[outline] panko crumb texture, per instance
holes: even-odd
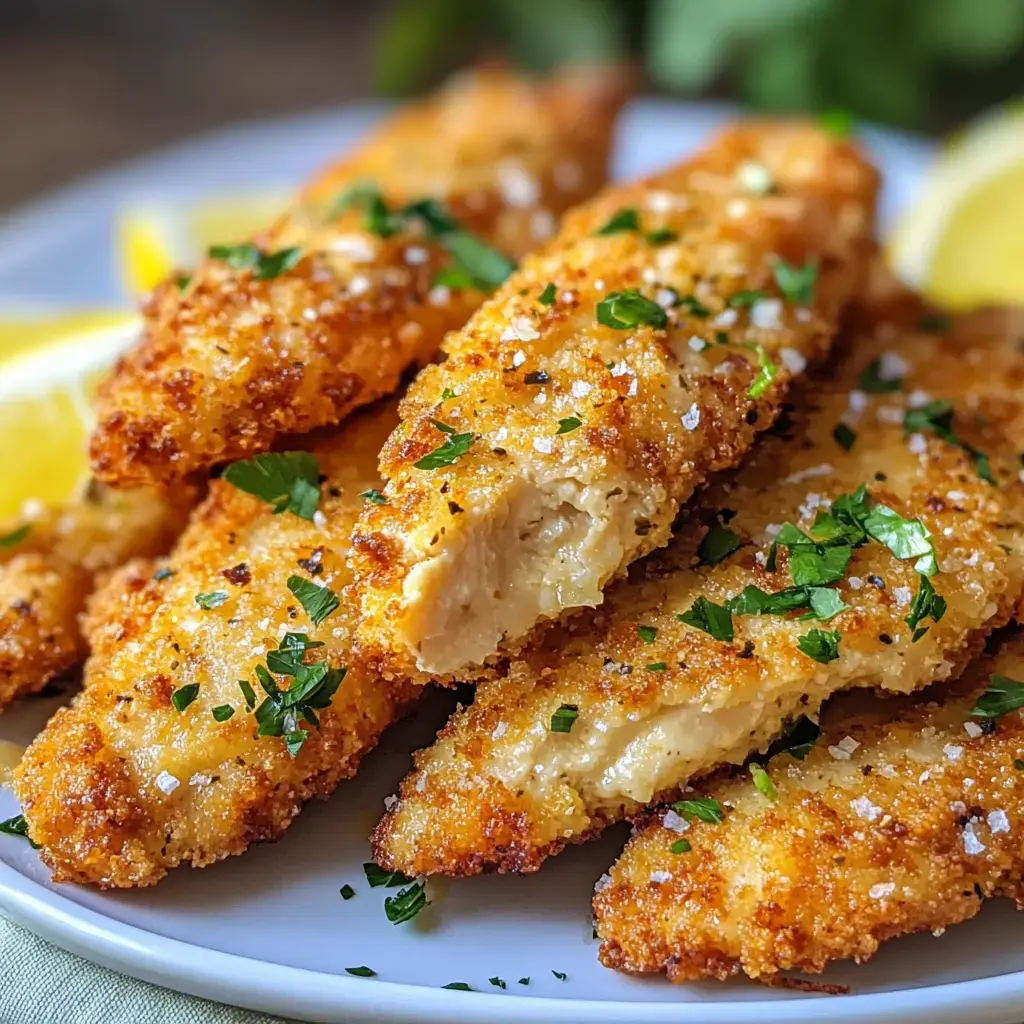
[[[996,718],[977,717],[971,712],[995,675],[1024,681],[1024,640],[1018,634],[990,656],[979,660],[954,685],[935,689],[919,704],[877,701],[867,710],[839,702],[827,711],[822,735],[803,761],[781,752],[765,766],[778,795],[772,800],[755,789],[748,776],[702,783],[690,796],[717,798],[725,818],[718,824],[695,820],[681,832],[678,815],[666,808],[655,812],[639,828],[611,872],[599,882],[594,903],[603,964],[631,972],[665,972],[672,981],[747,975],[769,981],[779,971],[821,972],[832,960],[868,960],[885,940],[916,932],[942,933],[945,928],[975,916],[986,898],[1003,896],[1023,904],[1021,831],[1024,827],[1024,723],[1019,708]],[[674,854],[671,847],[685,837],[691,849]]]
[[[418,689],[401,680],[382,681],[349,658],[355,611],[345,594],[348,538],[364,491],[381,486],[376,474],[376,453],[397,419],[394,402],[361,413],[344,426],[310,439],[322,478],[320,505],[313,522],[287,512],[275,516],[272,506],[217,479],[170,555],[162,561],[134,561],[92,599],[85,623],[91,654],[85,667],[84,688],[69,707],[59,710],[26,752],[14,780],[32,836],[55,879],[116,887],[152,885],[181,862],[200,867],[245,850],[251,843],[279,838],[307,799],[329,794],[341,779],[354,774],[360,760]],[[265,696],[255,673],[287,633],[303,634],[315,645],[304,658],[348,671],[327,707],[318,711],[319,729],[302,722],[309,735],[293,758],[281,736],[257,736],[257,723],[238,680],[248,680],[259,702]],[[340,598],[337,609],[317,625],[287,585],[292,577],[328,588]],[[180,708],[173,703],[190,689],[195,688],[193,699]],[[291,681],[274,675],[283,690]]]
[[[987,634],[1011,616],[1024,586],[1024,505],[1018,456],[1024,445],[1024,360],[1018,348],[1020,316],[993,312],[966,317],[937,333],[926,317],[921,330],[910,320],[876,322],[872,333],[853,338],[846,367],[835,381],[809,381],[794,392],[794,403],[737,474],[719,479],[681,521],[671,546],[634,566],[628,579],[609,588],[604,605],[545,632],[510,661],[502,676],[479,684],[473,704],[455,713],[433,746],[415,755],[415,768],[372,836],[378,863],[414,875],[536,870],[544,859],[724,763],[738,764],[769,745],[793,718],[815,713],[833,692],[854,687],[877,687],[904,694],[957,674],[980,648]],[[925,581],[915,563],[874,539],[855,548],[840,578],[823,595],[842,606],[826,621],[805,621],[806,598],[785,614],[728,613],[730,635],[710,633],[680,620],[704,600],[721,612],[748,587],[773,595],[794,585],[790,550],[779,546],[771,571],[772,545],[787,521],[806,534],[840,497],[864,487],[868,502],[925,525],[940,571]],[[940,619],[907,623],[926,581],[945,603]],[[570,714],[569,731],[554,731],[555,720]],[[912,423],[938,414],[934,429]],[[937,436],[944,422],[956,440]],[[834,653],[820,634],[835,635]]]
[[[151,296],[140,342],[121,359],[100,389],[91,457],[95,475],[118,486],[175,480],[194,470],[269,449],[277,437],[339,422],[355,408],[394,391],[405,368],[430,359],[447,331],[460,327],[484,297],[475,287],[435,287],[435,281],[452,260],[419,221],[398,227],[385,211],[375,225],[373,201],[350,190],[375,188],[390,211],[429,196],[443,203],[462,225],[514,260],[554,232],[557,216],[604,183],[614,114],[625,95],[623,75],[613,70],[569,73],[536,83],[499,70],[463,76],[433,97],[392,115],[355,153],[322,173],[275,224],[253,240],[268,260],[268,267],[236,266],[224,258],[206,258],[190,277],[170,279]],[[274,262],[294,248],[298,258]]]
[[[0,710],[19,697],[42,689],[49,681],[73,668],[85,657],[86,647],[77,621],[97,578],[131,558],[159,555],[167,552],[180,532],[196,496],[192,486],[179,485],[174,496],[162,496],[145,489],[120,493],[92,482],[78,498],[62,506],[47,507],[30,502],[18,519],[0,528],[0,535],[9,540],[0,550]]]
[[[873,225],[877,175],[853,146],[807,125],[751,122],[727,129],[696,157],[650,180],[614,187],[567,215],[557,238],[529,257],[459,332],[447,336],[443,363],[425,368],[410,388],[400,410],[402,422],[381,454],[388,503],[365,511],[356,533],[354,560],[366,616],[361,638],[372,657],[429,674],[469,675],[501,645],[510,651],[538,620],[601,602],[603,587],[633,560],[666,543],[676,511],[710,472],[734,465],[777,414],[791,380],[828,349],[843,305],[863,285]]]

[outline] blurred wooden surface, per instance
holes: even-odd
[[[391,3],[387,0],[57,0],[0,0],[0,212],[41,192],[132,155],[222,124],[334,105],[372,92],[372,50],[376,27]]]

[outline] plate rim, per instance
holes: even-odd
[[[938,985],[854,995],[761,1000],[631,1002],[451,991],[403,982],[352,978],[283,965],[191,944],[117,920],[79,904],[26,876],[0,857],[0,906],[15,922],[68,951],[135,978],[202,998],[268,1013],[330,1024],[355,1020],[417,1024],[477,1024],[482,1020],[512,1024],[611,1024],[627,1020],[634,1024],[665,1024],[685,1014],[688,1024],[796,1024],[825,1021],[846,1024],[872,1019],[900,1024],[916,1024],[925,1018],[936,1024],[962,1024],[967,1006],[974,1024],[1004,1024],[1024,1010],[1024,971]]]

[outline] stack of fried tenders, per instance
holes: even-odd
[[[168,282],[148,305],[143,336],[101,389],[92,468],[108,487],[151,487],[175,497],[225,463],[174,544],[125,543],[101,565],[58,551],[89,577],[37,586],[38,625],[26,630],[13,696],[87,655],[82,693],[33,742],[15,776],[30,834],[56,879],[115,886],[151,885],[182,861],[199,867],[281,835],[308,798],[328,795],[430,681],[479,684],[408,775],[372,838],[375,860],[408,876],[537,870],[545,859],[627,817],[635,835],[594,898],[604,964],[679,979],[822,969],[833,958],[869,956],[883,938],[968,918],[985,895],[1018,895],[1024,776],[1019,767],[1024,648],[1012,637],[978,661],[989,635],[1012,620],[1024,589],[1023,360],[1013,313],[991,312],[942,323],[911,295],[871,287],[876,174],[854,145],[804,123],[739,123],[678,167],[578,204],[602,182],[620,78],[583,72],[533,84],[497,71],[468,80],[394,118],[356,153],[305,190],[285,218],[247,245],[221,248],[183,285]],[[0,572],[1,593],[48,553],[13,543]],[[97,570],[126,562],[91,600],[78,632],[75,617]],[[811,747],[786,736],[797,721],[812,735],[824,707],[822,735]],[[423,366],[399,404],[386,399],[408,368]],[[850,703],[851,690],[891,693],[889,701]]]

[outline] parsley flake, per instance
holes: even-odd
[[[990,678],[988,687],[978,699],[970,712],[970,716],[989,719],[997,719],[1008,713],[1024,706],[1024,683],[1003,675],[993,674]]]
[[[670,852],[674,854],[683,854],[691,851],[692,847],[689,841],[684,837],[673,842],[670,847]]]
[[[811,609],[802,618],[826,621],[847,608],[837,590],[824,587],[807,585],[791,587],[774,593],[768,593],[753,585],[748,585],[742,592],[729,600],[728,607],[735,615],[783,615],[796,610],[806,608]]]
[[[710,527],[697,548],[697,552],[702,564],[715,565],[722,561],[737,550],[742,545],[739,536],[730,529],[716,522]]]
[[[947,609],[947,601],[937,594],[928,576],[919,573],[919,589],[913,600],[908,615],[905,620],[908,626],[914,631],[913,642],[917,642],[928,630],[917,628],[924,619],[930,618],[936,623],[941,620]]]
[[[839,422],[833,430],[833,438],[844,450],[848,452],[852,449],[857,437],[857,433],[845,423]]]
[[[460,982],[451,982],[441,987],[446,990],[469,991],[474,991],[468,983],[458,981]]]
[[[821,112],[818,117],[819,125],[830,135],[838,139],[846,139],[852,134],[854,127],[854,118],[850,112],[842,108],[830,108]]]
[[[649,644],[654,643],[658,631],[656,627],[644,625],[638,625],[636,629],[638,635],[645,643]]]
[[[160,582],[174,576],[176,571],[166,567],[163,567],[154,572],[151,578],[153,581]]]
[[[839,632],[814,629],[807,634],[798,638],[797,645],[801,651],[819,663],[826,664],[839,658],[839,653],[838,649],[841,636]]]
[[[256,701],[256,696],[252,686],[246,679],[239,679],[238,683],[245,701],[247,710],[251,711],[255,707]]]
[[[1016,759],[1012,762],[1015,769],[1020,771],[1024,771],[1024,759]]]
[[[861,372],[858,377],[858,388],[868,394],[882,394],[901,390],[902,380],[901,376],[882,376],[882,357],[877,357],[868,364]]]
[[[645,237],[647,242],[653,246],[659,246],[673,242],[679,239],[678,233],[671,228],[663,227],[647,233]]]
[[[31,528],[31,524],[25,524],[0,537],[0,548],[11,548],[18,544],[26,538],[30,532]]]
[[[0,822],[0,833],[12,836],[26,839],[33,849],[39,849],[39,845],[32,840],[29,835],[27,822],[22,813]]]
[[[506,982],[498,976],[495,976],[488,979],[490,984],[495,987],[505,990],[507,986]]]
[[[814,291],[818,275],[818,268],[816,263],[809,263],[802,267],[789,264],[784,259],[780,258],[773,263],[773,275],[776,283],[787,300],[802,304],[810,304],[814,298]]]
[[[406,888],[401,890],[394,896],[386,897],[384,901],[385,914],[388,920],[395,925],[409,921],[418,915],[429,903],[426,897],[424,883],[415,883]],[[462,983],[452,983],[458,985]]]
[[[560,733],[569,733],[578,716],[579,710],[577,705],[569,704],[562,704],[552,715],[550,723],[550,731]]]
[[[781,753],[786,753],[798,760],[804,760],[815,744],[820,734],[820,726],[803,714],[784,734],[769,747],[768,756],[772,757]]]
[[[222,722],[226,721],[232,717],[235,710],[233,706],[229,704],[224,704],[213,708],[211,713],[216,722]]]
[[[667,670],[667,662],[654,662],[646,665],[646,669],[649,671],[661,672]]]
[[[563,982],[567,980],[567,974],[563,972],[552,970],[551,972],[554,977],[559,980]]]
[[[356,967],[349,967],[345,968],[346,973],[354,976],[367,978],[376,976],[376,972],[367,966],[358,966]]]
[[[679,297],[674,304],[683,309],[689,315],[698,318],[705,319],[711,316],[712,312],[710,308],[705,305],[694,295]]]
[[[447,436],[442,445],[427,454],[414,463],[415,468],[423,470],[433,470],[455,464],[456,460],[467,452],[473,443],[474,436],[472,432],[457,434],[456,429],[437,420],[431,419],[433,426]]]
[[[546,305],[553,305],[556,300],[557,290],[554,282],[549,282],[538,297],[538,301]]]
[[[559,430],[555,433],[559,435],[571,432],[579,428],[582,424],[582,420],[575,416],[571,416],[559,420]]]
[[[517,983],[521,985],[529,985],[531,980],[529,976],[519,978]]]
[[[842,536],[832,537],[819,541],[809,537],[789,521],[782,525],[775,539],[775,545],[789,549],[789,568],[794,583],[798,586],[819,586],[843,579],[852,554],[852,547]]]
[[[727,301],[728,306],[735,309],[747,308],[752,306],[766,297],[764,292],[759,290],[742,290],[733,294]]]
[[[970,456],[980,477],[990,484],[994,484],[989,457],[958,437],[952,425],[954,411],[952,403],[948,400],[935,400],[920,408],[908,409],[904,417],[904,432],[909,434],[919,431],[930,431],[941,439],[960,448]]]
[[[172,692],[171,697],[171,702],[174,708],[179,712],[183,712],[197,697],[201,686],[197,683],[187,684]]]
[[[756,377],[748,389],[747,397],[753,399],[760,398],[767,390],[779,372],[779,367],[769,358],[765,349],[760,345],[755,345],[754,348],[756,352],[760,369]]]
[[[252,460],[241,460],[227,466],[222,477],[235,487],[272,505],[274,515],[288,511],[303,519],[312,521],[320,500],[319,466],[315,457],[307,451],[257,454]]]
[[[920,331],[928,333],[935,333],[942,334],[947,332],[951,329],[952,323],[951,319],[947,315],[941,314],[926,314],[917,319],[917,326]]]
[[[594,232],[594,236],[600,236],[632,231],[639,231],[640,227],[637,211],[633,208],[624,208],[619,210],[600,228]]]
[[[605,326],[620,330],[625,330],[642,325],[648,325],[658,329],[664,328],[667,323],[667,314],[659,304],[645,297],[636,289],[628,289],[623,291],[611,293],[603,300],[597,304],[596,313],[598,322]]]
[[[255,280],[267,280],[275,278],[294,267],[301,258],[302,252],[300,247],[291,247],[271,253],[265,253],[250,242],[236,245],[217,245],[209,247],[208,254],[210,258],[228,263],[232,268],[240,270],[252,270]]]
[[[755,788],[762,795],[771,801],[775,801],[778,797],[778,792],[776,787],[762,765],[755,763],[751,763],[749,767]]]
[[[734,629],[731,612],[728,607],[716,605],[702,596],[698,596],[688,611],[676,616],[679,621],[710,634],[714,638],[721,641],[730,641],[734,639]]]
[[[366,879],[371,887],[397,887],[411,883],[413,879],[396,870],[392,871],[383,868],[372,862],[364,862],[363,868]]]
[[[297,575],[291,575],[287,581],[287,588],[299,601],[314,625],[319,625],[339,607],[340,602],[338,597],[329,587],[320,585]]]
[[[377,489],[368,489],[357,496],[367,502],[376,505],[387,505],[388,501],[381,491]]]
[[[339,891],[343,900],[347,901],[351,899],[355,896],[355,890],[350,884],[344,884]]]
[[[227,592],[223,591],[212,592],[196,594],[194,599],[196,604],[202,609],[207,610],[214,609],[224,604],[228,598]]]
[[[706,797],[700,797],[677,801],[672,804],[672,808],[689,822],[695,819],[711,824],[716,824],[724,822],[724,813],[717,799]]]

